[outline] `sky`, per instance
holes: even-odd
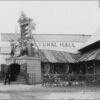
[[[23,10],[27,16],[33,19],[36,25],[36,29],[32,32],[35,34],[89,34],[89,35],[94,33],[100,26],[100,9],[98,5],[98,1],[79,1],[75,1],[71,0],[73,1],[0,1],[0,33],[12,33],[19,32],[19,26],[18,22],[17,22],[20,16],[21,11]]]

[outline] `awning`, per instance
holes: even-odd
[[[79,55],[65,52],[60,51],[48,50],[40,50],[40,57],[42,62],[46,62],[57,63],[75,63],[79,57]]]
[[[78,61],[78,62],[87,61],[96,60],[100,60],[100,49],[96,49],[91,51],[90,52],[83,54],[79,60]]]

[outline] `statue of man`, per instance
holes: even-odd
[[[28,56],[28,50],[26,44],[24,44],[26,43],[22,44],[22,50],[21,55],[24,56],[24,55]]]
[[[10,52],[11,57],[14,57],[15,47],[14,40],[10,40],[11,46],[11,54]]]

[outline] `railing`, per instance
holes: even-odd
[[[100,85],[100,75],[86,74],[85,75],[81,74],[75,74],[61,75],[57,75],[54,74],[50,75],[45,75],[43,76],[43,80],[42,85],[45,86],[79,86],[94,85]]]
[[[5,72],[1,72],[0,70],[0,82],[4,82],[5,78]]]
[[[36,74],[34,73],[30,73],[32,74],[27,74],[27,79],[26,77],[27,81],[26,80],[27,84],[34,84],[35,86],[36,82]]]
[[[10,82],[19,82],[25,84],[36,84],[36,74],[35,73],[27,74],[29,73],[24,73],[20,72],[20,74],[19,72],[17,76],[16,74],[16,79],[13,81]],[[4,83],[5,79],[5,77],[6,73],[4,72],[0,72],[0,83]]]
[[[21,81],[25,80],[24,84],[25,82],[25,85],[28,81],[27,74],[25,73],[19,73],[14,77],[15,79],[13,81],[11,77],[11,82],[19,82],[17,81],[21,82]],[[2,71],[1,73],[0,71],[0,83],[4,83],[5,79],[6,73]],[[22,80],[22,79],[23,79],[24,80]]]

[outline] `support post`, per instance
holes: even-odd
[[[96,72],[95,66],[95,62],[93,63],[94,69],[94,76],[95,74],[95,70]]]
[[[86,70],[86,74],[88,74],[88,67],[86,62],[85,61]]]

